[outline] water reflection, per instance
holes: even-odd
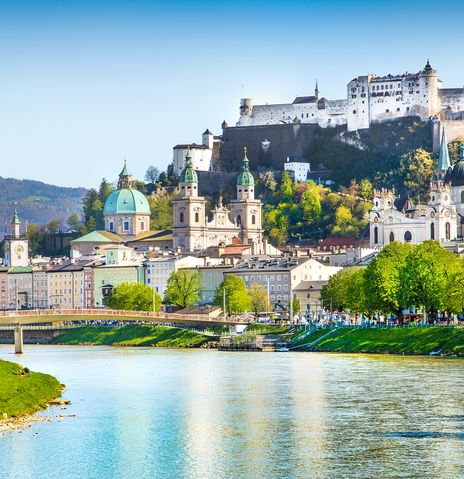
[[[11,348],[0,346],[0,358],[20,361],[32,369],[50,372],[67,384],[66,396],[73,402],[66,412],[77,416],[64,421],[34,425],[31,429],[0,438],[0,478],[6,478],[186,478],[362,478],[464,478],[464,456],[462,445],[464,434],[464,380],[462,361],[421,358],[311,354],[222,353],[211,351],[179,351],[148,349],[49,347],[30,347],[22,359],[6,353]]]

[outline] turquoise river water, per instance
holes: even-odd
[[[198,479],[221,478],[306,478],[329,479],[366,478],[447,479],[464,478],[464,361],[450,359],[308,353],[229,353],[216,351],[64,346],[26,346],[26,355],[12,355],[12,346],[2,345],[0,349],[0,358],[21,363],[33,370],[51,373],[67,386],[64,397],[72,401],[65,411],[55,407],[42,413],[51,417],[51,422],[34,424],[31,428],[6,434],[0,438],[0,479],[34,479],[187,478]],[[57,414],[68,414],[76,417],[56,418]]]

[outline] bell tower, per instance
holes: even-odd
[[[237,178],[236,191],[236,199],[231,201],[230,205],[231,213],[231,219],[237,226],[241,228],[241,240],[243,244],[254,243],[262,244],[262,237],[263,233],[262,226],[262,204],[259,199],[255,199],[254,190],[255,189],[254,180],[249,168],[249,161],[247,157],[247,149],[245,146],[244,151],[244,156],[242,164],[242,171]]]
[[[180,195],[173,200],[173,242],[174,248],[179,248],[189,251],[201,250],[207,247],[207,234],[205,209],[206,201],[204,197],[199,196],[198,187],[198,177],[193,165],[189,150],[185,159],[185,166],[180,178],[179,185]]]
[[[11,226],[11,235],[5,237],[4,241],[5,259],[5,265],[9,267],[24,266],[28,266],[29,262],[28,241],[25,235],[21,235],[21,223],[18,216],[16,207],[15,205]]]

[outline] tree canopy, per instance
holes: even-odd
[[[192,305],[201,300],[199,294],[202,288],[201,278],[198,272],[187,269],[181,269],[175,272],[172,272],[168,280],[164,299],[165,303],[178,306],[184,308]]]
[[[223,307],[223,296],[225,291],[227,314],[239,314],[250,310],[251,306],[250,297],[243,279],[236,275],[232,274],[228,274],[220,284],[216,290],[214,304]]]
[[[163,298],[150,287],[142,283],[131,282],[133,283],[125,282],[115,286],[112,294],[106,300],[106,304],[110,309],[147,311],[153,311],[154,307],[156,311],[160,311]]]

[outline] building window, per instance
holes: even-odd
[[[356,114],[356,110],[353,110],[353,114]]]
[[[143,231],[145,229],[144,226],[145,226],[144,222],[141,222],[140,225],[141,230]]]
[[[464,203],[464,189],[461,193],[461,203]]]
[[[431,223],[430,228],[430,236],[433,241],[435,238],[435,230],[434,223]]]
[[[446,240],[450,240],[450,224],[448,221],[445,225],[445,230]]]
[[[256,219],[255,215],[252,215],[251,221],[252,219],[252,224],[255,225],[256,223]]]
[[[180,222],[183,223],[184,221],[184,214],[182,211],[180,214]]]
[[[125,221],[123,225],[124,231],[129,231],[129,222],[127,221]]]
[[[411,242],[412,240],[412,235],[410,231],[406,231],[404,234],[404,240],[407,242]]]
[[[378,227],[376,227],[378,226],[374,227],[374,244],[378,244]]]
[[[199,220],[199,213],[197,212],[195,212],[195,222],[197,222],[198,224]]]
[[[394,242],[395,238],[394,237],[394,233],[392,232],[390,232],[390,236],[389,237],[390,243]]]
[[[112,231],[114,230],[114,224],[111,220],[109,223],[109,230]]]
[[[237,215],[236,220],[236,222],[237,226],[241,226],[241,215]]]

